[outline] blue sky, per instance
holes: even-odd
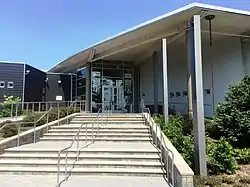
[[[190,0],[0,0],[1,15],[0,22],[0,61],[21,61],[45,70],[50,69],[53,65],[89,46],[99,41],[138,24],[175,9],[194,2]],[[250,10],[250,0],[197,0],[196,2],[204,3],[246,10]]]

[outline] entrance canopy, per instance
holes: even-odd
[[[250,37],[248,34],[250,26],[250,12],[239,10],[215,6],[196,3],[194,3],[184,7],[163,15],[132,28],[98,43],[70,57],[61,62],[48,71],[53,72],[68,72],[81,66],[88,62],[93,62],[101,59],[110,60],[139,61],[150,48],[160,47],[159,40],[164,37],[170,42],[174,40],[181,35],[187,30],[187,21],[191,19],[193,15],[197,14],[201,15],[201,19],[210,14],[217,16],[213,21],[213,33],[216,38],[222,37],[226,35]],[[201,21],[202,31],[203,33],[209,32],[208,21]]]

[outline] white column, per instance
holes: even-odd
[[[198,174],[202,176],[206,176],[207,174],[206,152],[205,139],[204,117],[204,113],[203,90],[203,86],[202,65],[202,61],[201,38],[201,24],[200,15],[193,15],[193,19],[189,25],[191,26],[189,32],[191,40],[188,40],[191,42],[187,45],[190,51],[190,61],[189,59],[191,69],[192,81],[192,89],[193,111],[193,122],[195,150],[195,170],[196,174]]]
[[[167,40],[168,39],[164,38],[162,40],[162,56],[163,72],[163,106],[165,122],[166,124],[168,121],[168,75],[167,71],[168,73],[167,66]]]
[[[153,74],[154,78],[153,76],[154,82],[154,113],[158,113],[158,74],[157,76],[158,72],[157,73],[158,67],[157,69],[158,65],[158,53],[155,51],[154,51],[152,56],[153,68]]]

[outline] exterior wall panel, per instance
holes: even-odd
[[[45,88],[46,73],[29,65],[26,65],[25,70],[25,101],[28,102],[37,102],[46,101]]]
[[[1,103],[4,99],[4,95],[9,96],[14,96],[23,99],[23,87],[24,69],[24,64],[22,63],[14,63],[0,62],[0,81],[4,81],[5,85],[4,88],[0,88],[0,101]],[[13,88],[8,88],[8,82],[12,82],[14,83]]]
[[[59,74],[47,73],[47,78],[48,80],[46,88],[46,95],[47,101],[56,101],[56,97],[58,96],[62,96],[62,100],[65,101],[70,101],[71,99],[71,75],[69,74]],[[61,84],[58,84],[59,79],[61,82]]]
[[[203,79],[205,117],[212,117],[213,114],[212,109],[212,81],[211,62],[213,62],[214,84],[214,99],[215,105],[220,101],[224,99],[225,94],[230,84],[235,83],[243,78],[245,69],[247,68],[247,72],[250,72],[250,62],[250,43],[242,45],[244,47],[246,68],[243,67],[242,60],[241,43],[240,38],[234,37],[226,37],[218,41],[214,41],[212,48],[209,45],[207,40],[203,38],[202,45],[203,55],[202,53],[203,61]],[[168,49],[168,75],[169,105],[177,111],[181,113],[187,113],[187,95],[184,94],[187,90],[187,58],[185,45],[177,42],[170,45]],[[142,93],[145,93],[144,101],[146,105],[153,105],[153,81],[152,62],[149,58],[140,64],[140,76]],[[161,61],[158,70],[158,102],[161,107],[162,104],[163,95],[162,86],[162,66]],[[210,93],[205,92],[210,90]]]

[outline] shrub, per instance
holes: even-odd
[[[233,147],[227,142],[225,138],[222,138],[218,141],[213,140],[209,138],[207,138],[206,144],[207,150],[206,148],[207,154],[207,158],[208,172],[211,174],[224,174],[222,173],[230,174],[235,173],[235,172],[237,168],[237,164],[236,160],[234,156],[235,155]]]
[[[250,164],[250,149],[245,148],[243,149],[236,149],[235,151],[235,155],[236,159],[239,164]]]
[[[165,134],[170,140],[175,147],[184,158],[189,165],[192,166],[193,166],[194,154],[194,149],[193,136],[191,135],[184,135],[183,130],[184,123],[184,119],[182,116],[178,115],[175,116],[171,115],[170,114],[168,124],[164,126],[163,131]]]
[[[241,82],[234,85],[230,85],[227,93],[225,97],[224,101],[219,103],[216,109],[215,117],[215,121],[219,128],[222,135],[228,139],[231,144],[240,148],[246,147],[250,147],[250,76],[246,75]]]
[[[18,129],[16,124],[11,124],[6,126],[1,130],[0,134],[1,133],[3,138],[7,138],[15,135],[18,133]],[[9,120],[8,122],[1,123],[1,127],[2,126],[6,124],[9,124]]]
[[[212,120],[210,119],[206,119],[206,117],[204,121],[205,125],[205,131],[206,135],[212,138],[219,140],[221,137],[220,129],[219,129],[217,124]]]

